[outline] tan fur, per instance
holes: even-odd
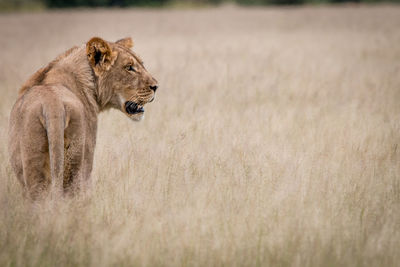
[[[12,166],[27,195],[33,199],[46,196],[43,192],[47,192],[51,184],[56,191],[71,192],[78,188],[88,180],[92,169],[93,157],[96,142],[97,120],[98,113],[109,108],[117,108],[134,120],[140,120],[144,114],[128,114],[125,109],[125,101],[132,101],[142,106],[154,99],[154,92],[149,86],[157,86],[157,81],[148,73],[139,57],[130,50],[133,44],[131,38],[125,38],[113,43],[94,37],[87,44],[80,47],[74,47],[59,56],[45,67],[36,72],[20,89],[19,96],[11,112],[9,131],[9,149]],[[128,69],[130,65],[134,67],[134,71]]]

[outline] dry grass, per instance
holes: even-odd
[[[191,10],[107,10],[8,15],[0,15],[0,88],[1,92],[0,109],[0,266],[345,266],[394,266],[400,263],[400,9],[396,6],[369,7],[332,7],[281,9],[248,9],[230,8]],[[7,119],[19,86],[37,69],[71,46],[87,41],[93,34],[112,40],[133,35],[137,51],[161,85],[155,102],[148,106],[145,121],[135,124],[115,110],[101,115],[91,195],[44,204],[34,208],[22,200],[20,187],[9,166],[6,145]]]

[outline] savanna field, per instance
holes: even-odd
[[[400,259],[400,5],[373,5],[369,6],[333,6],[278,8],[254,8],[226,7],[191,10],[161,9],[112,9],[52,11],[0,15],[0,262],[0,266],[399,266]],[[21,188],[8,162],[7,135],[9,113],[22,83],[38,69],[72,46],[86,43],[93,35],[112,41],[131,35],[135,43],[134,50],[142,57],[147,68],[160,82],[155,101],[146,106],[145,120],[135,124],[118,111],[108,111],[100,115],[91,191],[76,197],[36,204],[24,201]]]

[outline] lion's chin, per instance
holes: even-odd
[[[140,112],[142,113],[130,114],[128,115],[130,119],[137,122],[142,120],[144,117],[144,112]]]

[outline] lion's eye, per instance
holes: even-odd
[[[136,72],[135,68],[131,65],[129,65],[125,68],[129,71]]]

